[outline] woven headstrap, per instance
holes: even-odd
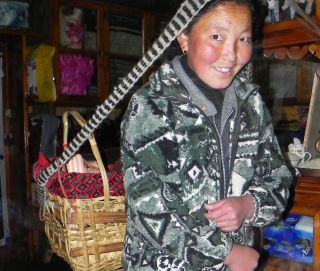
[[[45,170],[41,174],[37,182],[37,194],[40,205],[44,205],[46,201],[46,192],[45,185],[50,176],[57,171],[58,165],[62,166],[66,164],[85,142],[94,131],[103,121],[108,115],[123,98],[147,70],[161,55],[170,44],[187,26],[191,20],[195,17],[205,4],[213,0],[186,0],[181,5],[179,9],[149,50],[145,53],[139,61],[128,74],[115,88],[109,96],[96,110],[83,128],[79,131],[69,144],[68,148],[64,150],[60,157]]]

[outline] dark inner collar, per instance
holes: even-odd
[[[197,87],[206,97],[209,100],[214,104],[218,112],[221,112],[222,108],[223,101],[226,89],[215,89],[209,86],[200,79],[196,74],[190,67],[187,60],[187,56],[183,55],[180,59],[181,64],[183,68],[187,74]]]

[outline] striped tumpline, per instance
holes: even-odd
[[[129,73],[120,82],[109,96],[96,110],[86,124],[76,135],[69,144],[68,148],[66,148],[58,159],[42,172],[37,181],[37,199],[42,207],[46,204],[47,193],[45,188],[46,183],[50,176],[56,172],[59,166],[65,165],[74,155],[94,131],[103,121],[108,115],[123,98],[148,69],[161,55],[169,46],[172,41],[186,28],[189,23],[198,13],[202,9],[204,5],[213,0],[185,0],[181,5],[176,13],[152,46],[142,57]]]

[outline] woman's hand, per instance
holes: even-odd
[[[238,230],[242,224],[245,219],[250,219],[253,215],[255,211],[255,203],[253,197],[249,195],[237,197],[229,197],[211,204],[206,204],[204,207],[207,212],[204,216],[209,220],[215,220],[217,225],[222,231],[227,232]]]
[[[224,262],[225,265],[229,267],[232,271],[253,271],[258,266],[259,254],[256,250],[249,246],[244,245],[234,244],[232,249],[230,253],[226,258]]]

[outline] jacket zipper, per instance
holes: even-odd
[[[229,154],[228,157],[228,169],[229,167],[228,173],[229,173],[227,177],[226,175],[224,162],[223,165],[224,183],[224,189],[223,198],[226,198],[228,193],[228,189],[230,182],[232,168],[231,168],[232,150],[232,149],[236,147],[235,144],[231,144],[231,148],[229,149],[230,142],[229,140],[230,136],[234,137],[232,135],[228,134],[228,143],[227,141]],[[221,127],[222,133],[220,136],[220,141],[221,147],[220,145],[222,156],[224,158],[224,152],[222,144],[223,131],[225,127],[225,124],[224,127]],[[235,111],[234,107],[233,107],[232,111],[229,113],[226,119],[227,120],[226,122],[227,124],[231,116]]]
[[[228,189],[230,182],[231,181],[227,181],[227,178],[231,179],[231,170],[232,172],[231,165],[231,158],[232,160],[231,154],[233,153],[231,149],[229,151],[230,155],[228,163],[229,169],[229,176],[226,176],[226,170],[224,162],[223,164],[224,156],[224,151],[222,143],[222,136],[218,130],[216,124],[215,120],[214,118],[212,123],[207,115],[204,112],[199,106],[195,105],[194,106],[198,108],[209,124],[218,136],[218,141],[220,157],[220,165],[222,169],[223,176],[222,181],[220,178],[220,198],[222,199],[227,197]],[[228,114],[227,118],[227,122],[232,114],[235,112],[234,107],[233,110]],[[235,144],[232,144],[231,148],[236,148],[235,147]],[[227,144],[229,144],[229,137],[228,140]],[[237,125],[237,123],[234,124]],[[228,148],[229,149],[229,145]]]
[[[221,177],[219,181],[220,185],[220,199],[226,198],[225,197],[225,167],[223,162],[223,154],[224,154],[221,141],[221,136],[216,126],[215,120],[213,120],[213,124],[204,112],[198,105],[192,104],[190,102],[190,107],[194,107],[198,108],[201,113],[207,121],[212,129],[218,136],[218,142],[220,157],[220,165],[222,169],[223,173],[223,176],[221,181]]]
[[[216,126],[216,123],[214,119],[213,120],[213,125],[212,125],[215,130],[215,131],[218,135],[218,141],[220,152],[220,163],[222,170],[223,177],[221,182],[221,179],[220,182],[220,199],[221,199],[225,198],[226,190],[225,192],[226,186],[226,179],[225,164],[223,163],[224,157],[224,151],[223,149],[221,135],[218,130]],[[206,117],[210,123],[211,124],[211,123],[208,117],[206,115]]]

